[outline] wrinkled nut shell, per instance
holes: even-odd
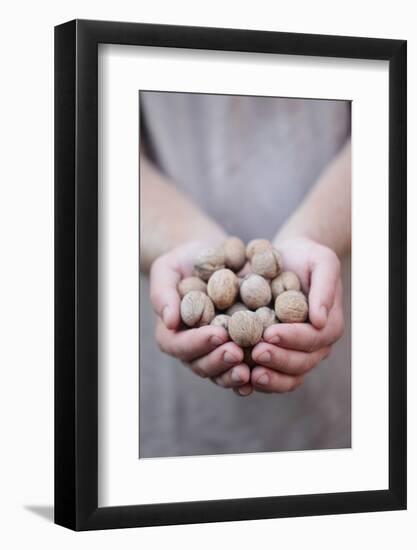
[[[282,260],[280,255],[278,251],[273,248],[268,249],[261,252],[257,252],[252,256],[251,263],[251,267],[253,272],[262,276],[269,279],[273,279],[281,273],[282,269]]]
[[[295,273],[289,271],[285,271],[271,281],[271,286],[272,294],[274,299],[285,291],[292,290],[300,291],[301,287],[300,281],[298,277]]]
[[[179,282],[178,287],[178,291],[182,299],[188,292],[194,290],[198,290],[202,292],[206,293],[207,289],[207,285],[204,281],[197,277],[186,277]]]
[[[228,328],[231,339],[237,344],[243,347],[248,347],[253,346],[261,340],[263,332],[263,326],[259,318],[254,312],[248,311],[239,311],[230,318]]]
[[[236,237],[229,237],[223,244],[223,250],[225,258],[225,263],[226,267],[236,272],[243,268],[246,261],[246,249],[244,244],[242,240]]]
[[[220,248],[208,248],[197,255],[194,262],[194,269],[196,273],[199,277],[205,281],[208,281],[211,275],[216,271],[225,267],[225,258],[223,250]]]
[[[307,319],[308,313],[308,305],[306,297],[301,292],[293,290],[285,291],[276,298],[275,305],[275,312],[279,320],[284,323],[298,323],[303,322]]]
[[[186,325],[190,327],[198,327],[207,325],[211,322],[215,315],[215,308],[210,298],[204,293],[198,290],[194,290],[187,293],[183,298],[180,305],[181,318]]]
[[[231,307],[227,309],[225,313],[230,316],[231,316],[238,311],[248,311],[248,309],[246,305],[241,302],[236,302],[236,303],[231,306]]]
[[[207,289],[207,293],[217,308],[221,310],[229,308],[234,302],[237,296],[239,289],[239,284],[238,279],[234,273],[229,269],[220,269],[212,274],[208,282]]]
[[[251,260],[253,255],[256,253],[259,253],[268,250],[272,249],[272,245],[268,240],[264,239],[252,239],[248,244],[246,248],[246,253],[247,259]]]
[[[272,325],[277,323],[278,321],[275,315],[275,311],[268,307],[263,306],[265,307],[258,308],[255,312],[258,317],[261,321],[264,329],[265,329]]]
[[[272,298],[271,289],[268,281],[259,275],[255,274],[250,274],[245,277],[240,286],[240,295],[243,302],[249,309],[257,309],[260,307],[268,305]]]
[[[219,314],[214,317],[210,324],[210,325],[215,326],[219,326],[225,328],[227,331],[230,318],[230,316],[225,314]]]

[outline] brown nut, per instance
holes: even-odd
[[[283,271],[278,277],[274,278],[271,282],[271,286],[272,294],[274,299],[285,291],[290,290],[295,290],[300,291],[301,287],[300,281],[298,277],[295,273],[288,271]]]
[[[261,321],[255,313],[250,311],[238,311],[230,319],[228,328],[231,339],[237,344],[243,347],[248,347],[253,346],[261,340],[263,332],[263,327]]]
[[[231,316],[238,311],[247,311],[248,309],[246,305],[241,302],[236,302],[236,303],[231,306],[231,307],[227,309],[225,313],[230,316]]]
[[[210,324],[210,325],[215,326],[219,326],[225,328],[227,331],[230,318],[230,316],[225,314],[219,314],[214,317]]]
[[[282,261],[281,257],[279,253],[275,248],[271,247],[269,250],[265,250],[261,252],[257,252],[252,256],[251,263],[251,267],[253,272],[266,278],[271,279],[275,278],[281,273],[282,269]]]
[[[180,305],[181,318],[186,325],[190,327],[198,327],[207,325],[211,322],[215,315],[215,310],[212,300],[204,293],[198,290],[194,290],[187,293],[183,298]]]
[[[195,259],[194,264],[194,269],[196,273],[199,277],[205,281],[208,281],[211,275],[216,271],[225,267],[225,258],[223,250],[220,248],[207,248],[199,253]]]
[[[253,239],[247,244],[246,251],[246,255],[248,260],[251,260],[253,256],[255,253],[259,253],[272,248],[272,244],[268,240],[264,239]]]
[[[240,286],[240,295],[243,302],[249,309],[257,309],[260,307],[268,305],[272,296],[270,286],[268,281],[259,275],[255,274],[250,274],[245,277]]]
[[[237,272],[242,269],[246,261],[246,249],[244,244],[242,240],[236,237],[229,237],[223,244],[222,248],[225,256],[225,266],[235,272]]]
[[[255,312],[261,321],[264,329],[265,329],[274,324],[278,323],[278,320],[275,315],[275,311],[269,307],[264,306],[262,307],[257,309]]]
[[[229,269],[224,268],[213,273],[208,282],[207,289],[207,293],[217,308],[221,310],[224,310],[231,306],[235,301],[239,290],[239,284],[238,279],[234,273]]]
[[[188,292],[194,290],[198,290],[205,293],[207,292],[207,284],[202,280],[198,277],[193,276],[191,277],[187,277],[181,280],[178,284],[178,291],[182,299]]]
[[[306,297],[300,291],[290,290],[289,291],[285,291],[276,298],[275,303],[275,311],[278,318],[282,323],[300,323],[306,321],[308,314],[308,305]]]

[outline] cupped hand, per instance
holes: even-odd
[[[342,299],[342,286],[340,272],[340,263],[335,253],[330,249],[306,238],[298,238],[279,244],[278,248],[281,253],[285,270],[294,271],[300,278],[303,290],[308,297],[309,305],[309,323],[284,323],[273,325],[266,330],[262,341],[253,348],[252,357],[257,366],[251,371],[251,384],[256,390],[271,393],[281,393],[295,390],[303,381],[305,375],[329,355],[332,345],[342,336],[344,329],[344,321]]]
[[[243,391],[247,391],[247,387],[250,377],[249,367],[243,363],[243,350],[233,342],[229,341],[227,331],[221,327],[207,326],[185,330],[181,329],[180,308],[180,297],[177,290],[177,286],[180,280],[192,274],[194,257],[199,250],[210,245],[197,241],[193,241],[180,246],[161,256],[152,265],[150,275],[150,297],[153,307],[159,318],[156,329],[156,341],[162,351],[178,359],[190,367],[193,372],[202,377],[207,377],[220,386],[230,388],[246,387]]]

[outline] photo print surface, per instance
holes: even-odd
[[[139,91],[140,172],[140,341],[140,400],[139,458],[186,456],[350,448],[351,444],[351,341],[350,320],[351,288],[350,265],[351,239],[351,101],[242,96],[155,91]]]

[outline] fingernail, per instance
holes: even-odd
[[[260,385],[267,385],[269,382],[269,376],[265,373],[260,376],[259,377],[256,381],[257,384]]]
[[[268,341],[269,343],[277,345],[275,344],[277,344],[281,341],[280,340],[279,336],[274,336],[268,339]]]
[[[324,318],[324,322],[328,321],[327,320],[327,308],[325,306],[321,306],[320,311],[320,315]]]
[[[232,364],[238,362],[238,358],[231,353],[229,352],[225,352],[223,356],[223,359],[225,363]]]
[[[219,346],[223,343],[223,340],[218,336],[212,336],[210,340],[211,344],[214,346],[218,347]]]
[[[231,374],[231,377],[232,381],[237,382],[243,381],[238,370],[234,369]]]
[[[260,355],[258,359],[259,362],[263,364],[268,363],[271,361],[271,354],[267,351],[266,351]]]
[[[245,387],[243,387],[238,389],[238,393],[242,396],[246,396],[250,394],[251,392],[251,387],[249,386]]]

